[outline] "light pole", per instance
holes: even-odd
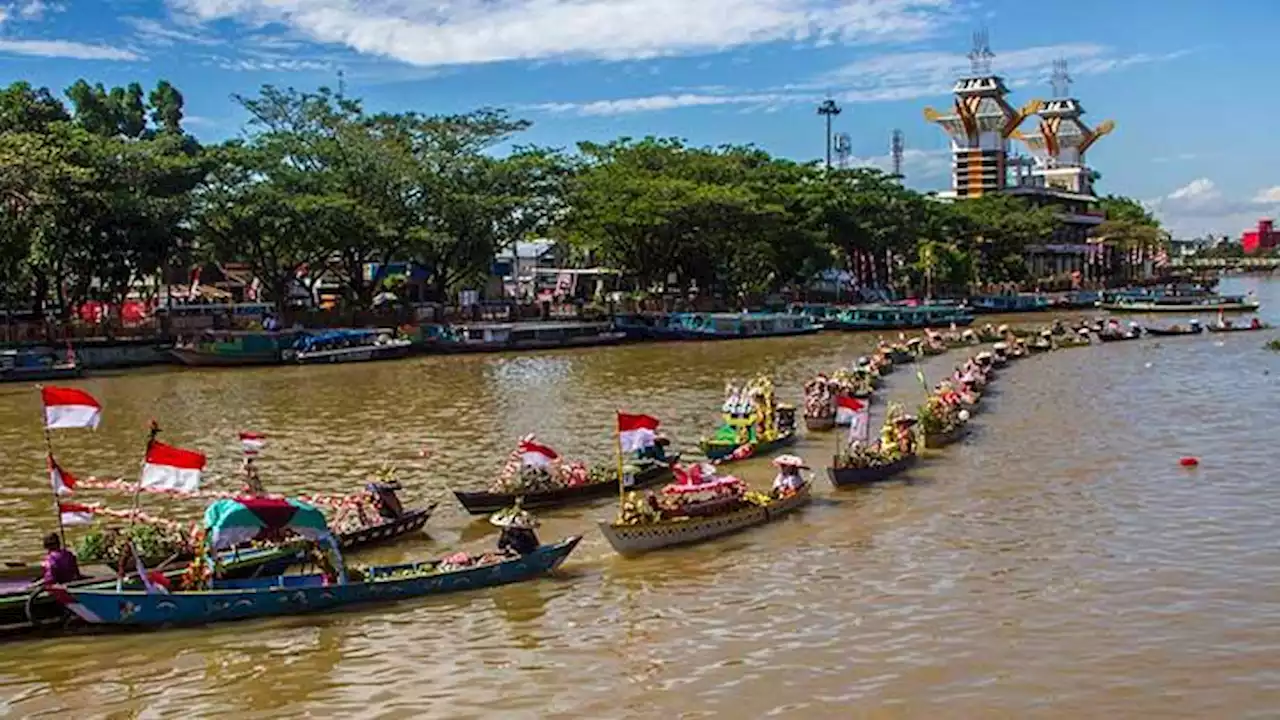
[[[818,114],[824,116],[826,129],[825,136],[825,147],[826,145],[825,161],[827,170],[830,170],[832,165],[832,122],[834,116],[840,114],[842,110],[833,99],[828,98],[819,105],[817,109]]]

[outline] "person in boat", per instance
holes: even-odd
[[[1194,332],[1199,330],[1201,325],[1198,319],[1192,319],[1189,324],[1190,330]]]
[[[81,579],[77,558],[73,552],[68,549],[63,548],[60,535],[55,532],[46,536],[43,541],[43,545],[46,551],[46,555],[42,563],[44,585],[64,584]]]
[[[807,482],[800,471],[808,469],[801,458],[795,455],[786,454],[774,459],[773,464],[779,468],[779,472],[774,481],[772,488],[772,494],[776,497],[791,495],[801,490]]]
[[[914,455],[916,451],[916,434],[913,429],[917,422],[915,416],[901,415],[894,420],[893,433],[893,439],[902,455]]]
[[[244,482],[243,492],[247,495],[255,497],[265,495],[266,493],[259,476],[253,457],[246,457],[243,462]]]
[[[521,500],[517,499],[516,504],[509,508],[494,514],[490,519],[491,524],[503,529],[497,543],[499,552],[503,554],[524,556],[535,552],[541,545],[534,529],[540,524],[536,517],[522,508]]]
[[[1250,323],[1250,327],[1253,329],[1260,329],[1262,326],[1260,319],[1256,317],[1253,317]]]
[[[637,451],[637,458],[643,460],[652,460],[661,463],[667,462],[666,447],[671,443],[668,437],[659,434],[655,438],[654,443],[650,446],[642,448]]]

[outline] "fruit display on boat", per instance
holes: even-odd
[[[907,415],[901,403],[890,403],[878,440],[872,443],[865,443],[859,440],[854,440],[846,444],[833,458],[833,467],[837,469],[864,469],[888,466],[916,453],[917,440],[913,427],[917,422],[916,418]]]
[[[558,454],[538,443],[535,435],[530,434],[521,438],[518,445],[510,454],[500,473],[487,488],[489,492],[508,494],[531,493],[573,487],[595,483],[616,481],[617,468],[601,466],[588,466],[581,462],[565,463]]]

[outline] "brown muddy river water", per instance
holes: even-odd
[[[1280,488],[1276,476],[1280,355],[1261,348],[1272,332],[1120,343],[1030,358],[1002,372],[969,440],[929,459],[904,481],[839,493],[821,479],[814,504],[785,520],[712,543],[628,560],[615,556],[593,525],[613,513],[612,501],[544,514],[543,539],[581,533],[587,538],[555,577],[505,588],[333,614],[158,632],[19,641],[0,645],[0,711],[16,716],[663,718],[687,717],[888,718],[1236,718],[1280,716]],[[443,501],[423,536],[353,557],[354,562],[387,562],[492,546],[494,530],[462,513],[447,490],[487,484],[520,434],[532,432],[567,456],[609,461],[614,409],[655,414],[679,447],[715,426],[725,380],[771,371],[783,399],[797,401],[805,378],[850,362],[873,344],[870,335],[824,334],[812,338],[634,346],[518,356],[431,357],[368,365],[242,370],[160,369],[84,380],[106,409],[99,432],[61,431],[55,439],[63,465],[82,475],[136,474],[148,419],[159,419],[169,442],[209,452],[206,488],[238,488],[238,430],[253,429],[270,436],[261,471],[272,491],[352,491],[388,458],[400,466],[406,504]],[[35,559],[50,521],[37,396],[28,387],[0,387],[0,440],[5,478],[0,497],[0,558]],[[1224,282],[1224,291],[1256,290],[1272,323],[1280,320],[1280,279]],[[897,372],[875,399],[918,403],[923,393],[910,372]],[[831,434],[809,434],[796,449],[820,470],[835,443]],[[732,470],[763,488],[774,474],[765,458]],[[954,352],[923,364],[933,379],[961,358]],[[1202,459],[1198,470],[1178,466],[1186,454]],[[150,497],[143,509],[165,511],[164,501]]]

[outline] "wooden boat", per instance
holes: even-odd
[[[1100,307],[1113,312],[1148,313],[1179,313],[1186,314],[1220,312],[1256,312],[1261,304],[1255,300],[1239,297],[1209,296],[1196,298],[1190,297],[1165,297],[1148,300],[1122,299],[1112,302],[1101,303]]]
[[[337,535],[340,547],[344,549],[355,549],[380,544],[420,530],[424,527],[439,503],[432,503],[426,507],[409,510],[397,518],[384,520],[380,523],[366,525]]]
[[[293,346],[282,351],[282,360],[305,364],[349,363],[401,358],[411,353],[413,344],[409,339],[396,337],[395,329],[341,329],[306,334],[296,340]]]
[[[1257,326],[1249,325],[1225,325],[1210,324],[1206,326],[1208,331],[1212,333],[1245,332],[1269,330],[1273,327],[1265,322]]]
[[[925,433],[924,438],[924,447],[927,449],[940,449],[960,441],[967,435],[969,429],[967,424],[960,424],[951,430],[946,432],[938,433]]]
[[[703,517],[667,520],[640,524],[599,523],[599,528],[614,550],[623,556],[633,556],[660,549],[700,542],[733,533],[778,519],[809,502],[812,483],[807,484],[792,497],[772,502],[767,506],[746,505],[740,509],[727,513]]]
[[[924,344],[921,348],[921,353],[925,356],[936,356],[944,354],[949,350],[945,345],[940,347],[927,344]]]
[[[473,515],[489,514],[512,506],[517,498],[521,498],[523,508],[530,509],[560,507],[589,501],[604,497],[616,496],[618,492],[618,482],[615,478],[606,481],[526,493],[494,493],[486,491],[454,491],[455,496],[468,512]],[[633,480],[627,489],[637,489],[653,485],[666,479],[672,473],[670,464],[679,461],[679,453],[667,458],[667,463],[652,462],[639,469],[633,476]]]
[[[1047,352],[1053,350],[1053,344],[1049,342],[1038,343],[1040,342],[1026,343],[1026,348],[1029,353],[1033,354]]]
[[[420,327],[419,345],[428,352],[454,353],[497,352],[521,350],[537,350],[619,344],[628,338],[627,333],[614,327],[610,321],[598,322],[555,322],[483,323],[448,325],[429,325]]]
[[[1137,340],[1141,338],[1141,333],[1137,332],[1123,334],[1105,333],[1099,333],[1099,340],[1104,343],[1120,342],[1124,341]]]
[[[1053,306],[1049,298],[1039,295],[1020,294],[1016,295],[981,295],[970,297],[967,302],[975,314],[1002,314],[1036,312],[1042,312],[1052,310]]]
[[[54,353],[50,351],[15,350],[0,350],[0,382],[36,382],[77,378],[83,374],[83,368],[78,361],[60,361]]]
[[[322,574],[292,575],[216,582],[211,590],[155,594],[134,590],[119,592],[112,590],[54,587],[49,593],[79,617],[92,624],[139,626],[170,626],[308,613],[377,602],[386,602],[508,584],[533,579],[556,569],[582,540],[577,535],[543,547],[526,556],[449,571],[437,571],[440,561],[373,567],[366,571],[364,581],[328,584]]]
[[[832,485],[838,488],[874,483],[886,480],[914,466],[919,458],[915,455],[908,455],[894,462],[879,466],[860,468],[850,468],[828,467],[827,473]]]
[[[31,584],[41,578],[42,570],[39,566],[28,566],[23,572],[14,567],[7,568],[4,581],[0,583],[0,633],[13,633],[62,622],[67,616],[62,606],[40,588],[33,589]],[[305,555],[298,544],[255,549],[222,552],[218,562],[225,578],[243,578],[261,575],[277,575],[303,560]],[[73,588],[112,590],[117,584],[116,568],[104,566],[83,566],[81,571],[86,577],[67,586]],[[187,571],[188,561],[182,561],[165,570],[163,574],[171,581],[176,581]],[[125,587],[141,587],[135,572],[125,576]]]
[[[889,351],[889,357],[895,365],[911,363],[915,359],[915,355],[908,350],[898,349],[894,348]]]
[[[703,454],[710,460],[718,460],[722,462],[731,462],[730,456],[738,449],[738,445],[731,443],[718,443],[709,439],[702,439],[699,446]],[[793,444],[796,439],[795,430],[787,430],[771,441],[755,443],[752,447],[751,457],[771,453],[780,448]]]
[[[832,429],[836,423],[834,416],[815,417],[806,415],[804,419],[807,431],[824,431]]]
[[[192,342],[180,342],[169,351],[180,363],[190,366],[246,366],[279,364],[282,360],[282,351],[293,343],[298,334],[292,332],[240,331],[206,331]]]
[[[1144,328],[1145,333],[1152,336],[1171,336],[1194,335],[1202,333],[1204,329],[1203,326],[1198,325],[1185,327],[1175,325],[1167,328],[1149,327]]]
[[[951,305],[885,305],[881,304],[830,310],[821,320],[827,329],[850,331],[868,331],[902,329],[947,328],[952,326],[961,327],[971,325],[975,318],[967,308]]]

